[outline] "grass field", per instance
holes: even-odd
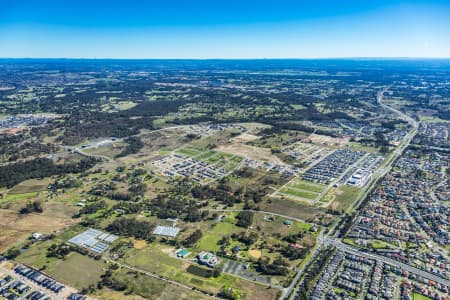
[[[324,209],[306,204],[299,201],[294,201],[286,199],[276,198],[272,198],[267,200],[260,204],[260,209],[265,211],[278,213],[289,216],[299,218],[303,220],[307,221],[318,214],[325,212],[325,209]]]
[[[30,193],[42,191],[47,189],[47,187],[50,181],[48,178],[40,180],[36,179],[34,179],[25,181],[15,186],[11,189],[9,190],[8,194],[11,195]]]
[[[288,185],[294,188],[306,190],[318,193],[322,192],[326,187],[326,186],[321,184],[308,181],[297,178]]]
[[[327,195],[332,197],[334,199],[330,206],[333,210],[338,211],[346,210],[356,199],[361,190],[360,188],[350,186],[346,185],[343,185],[339,187],[340,188],[330,190]]]
[[[278,192],[279,196],[286,197],[291,200],[301,201],[305,201],[306,203],[310,203],[310,201],[315,200],[326,187],[326,186],[321,184],[315,183],[298,178],[294,178],[284,187]]]
[[[176,150],[176,153],[192,157],[195,157],[201,154],[202,154],[202,150],[192,147],[188,146]]]
[[[187,156],[192,157],[196,159],[204,162],[210,165],[213,165],[218,168],[224,167],[226,170],[230,171],[237,167],[238,164],[242,161],[241,157],[231,154],[217,151],[204,149],[197,147],[187,146],[176,150],[176,153]]]
[[[413,300],[430,300],[432,299],[428,297],[418,293],[413,293]]]
[[[205,233],[196,246],[197,249],[202,250],[206,250],[216,252],[220,250],[220,245],[218,245],[219,240],[225,235],[230,235],[233,233],[237,233],[245,230],[240,228],[233,224],[228,222],[218,222],[212,229]]]
[[[48,265],[44,272],[65,283],[78,289],[85,288],[92,284],[96,284],[100,279],[101,274],[103,274],[104,270],[107,266],[102,260],[95,260],[87,256],[82,255],[72,251],[65,260],[56,260],[52,263]]]
[[[291,196],[303,198],[311,200],[314,200],[319,194],[312,192],[304,190],[289,188],[290,187],[286,187],[280,190],[281,193],[288,196]]]
[[[78,226],[74,226],[73,229],[67,231],[59,235],[53,240],[49,240],[33,244],[29,249],[18,256],[15,260],[18,262],[29,265],[37,269],[40,269],[49,275],[62,282],[75,288],[80,289],[87,287],[92,284],[96,284],[100,279],[100,275],[103,274],[106,264],[101,260],[95,260],[87,256],[82,255],[76,252],[72,252],[67,255],[65,259],[59,259],[52,257],[47,257],[47,249],[53,244],[57,244],[65,241],[81,230],[83,229]]]

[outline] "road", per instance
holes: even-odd
[[[370,183],[365,186],[358,195],[355,201],[348,208],[346,212],[347,213],[359,208],[362,202],[377,185],[378,181],[388,174],[392,168],[395,162],[402,154],[409,145],[417,132],[420,123],[402,112],[383,103],[384,93],[387,91],[384,89],[377,93],[377,101],[380,106],[397,114],[399,118],[407,122],[412,128],[404,137],[402,142],[399,145],[392,153],[390,157],[384,161],[382,165],[373,175]],[[290,286],[284,289],[280,299],[292,299],[298,291],[298,284],[303,274],[304,268],[301,268],[290,285]],[[335,230],[338,222],[335,222],[330,228],[327,234],[322,239],[318,239],[318,245],[311,256],[310,260],[316,256],[324,245],[329,243],[334,240]],[[408,267],[424,273],[426,272],[410,266]],[[389,259],[379,256],[385,262]],[[439,277],[429,273],[429,276],[440,278]],[[364,252],[356,250],[359,255]],[[392,260],[392,261],[397,263],[396,261]],[[403,264],[403,265],[407,266],[409,265]]]

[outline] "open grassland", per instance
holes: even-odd
[[[326,212],[324,209],[306,204],[299,201],[294,201],[286,199],[278,198],[270,198],[259,205],[262,211],[272,212],[308,221],[310,220],[319,214]]]
[[[201,155],[203,151],[200,149],[188,146],[186,147],[184,147],[177,150],[176,153],[181,154],[186,156],[195,157]]]
[[[0,251],[12,246],[26,239],[34,232],[39,232],[48,234],[57,233],[78,223],[80,220],[72,217],[79,209],[74,207],[71,202],[63,199],[54,199],[48,200],[44,198],[38,197],[37,192],[30,193],[9,195],[1,201],[7,201],[2,203],[2,207],[8,207],[4,209],[0,209]],[[41,200],[44,211],[39,214],[35,213],[31,214],[20,214],[20,209],[24,206],[26,202],[31,201],[37,199]],[[63,195],[70,198],[67,194]]]
[[[9,248],[13,246],[17,243],[24,240],[29,236],[31,232],[29,231],[18,230],[13,228],[11,228],[4,226],[0,226],[0,252],[6,251]]]
[[[116,157],[119,154],[125,149],[127,144],[123,142],[115,142],[110,144],[101,146],[99,147],[93,147],[83,150],[85,152],[92,155],[103,156],[108,157],[112,159]]]
[[[44,271],[56,279],[65,283],[78,289],[86,288],[90,285],[95,284],[100,280],[100,278],[107,266],[102,260],[96,260],[84,255],[72,251],[64,260],[56,260],[52,263],[48,265]]]
[[[192,157],[196,159],[204,162],[217,168],[221,168],[222,167],[229,171],[230,171],[236,168],[242,160],[242,158],[238,156],[232,154],[211,150],[199,148],[199,147],[188,146],[176,150],[176,153],[187,156]]]
[[[346,185],[343,185],[338,188],[332,188],[327,194],[324,198],[332,201],[329,206],[332,209],[336,211],[345,211],[356,199],[361,190],[360,188],[350,186]]]
[[[279,191],[283,194],[283,195],[288,197],[293,196],[294,200],[296,199],[294,198],[303,198],[309,200],[314,200],[320,194],[304,190],[287,187],[284,188]]]
[[[9,196],[10,195],[25,194],[42,191],[46,190],[50,180],[47,178],[44,179],[39,180],[37,179],[33,179],[25,181],[15,186],[8,191]]]
[[[233,224],[225,221],[226,222],[220,222],[214,225],[214,227],[204,234],[204,235],[197,244],[196,248],[200,250],[205,250],[215,252],[219,252],[220,248],[219,242],[223,235],[224,236],[229,235],[243,231],[245,229],[240,228]]]
[[[251,159],[255,160],[268,162],[274,164],[285,164],[267,148],[258,147],[244,144],[236,143],[228,143],[230,144],[220,145],[217,149],[220,151],[234,155]]]
[[[298,233],[300,231],[308,231],[312,225],[308,223],[293,221],[287,218],[276,216],[272,216],[269,214],[255,214],[254,218],[253,227],[257,229],[263,236],[272,236],[270,235],[279,236],[286,236],[292,234]],[[292,225],[288,226],[283,223],[287,220],[292,221]]]
[[[322,192],[326,187],[326,186],[322,184],[316,183],[309,181],[303,180],[299,178],[296,178],[288,184],[288,186],[297,189],[299,189],[313,192],[318,193]]]
[[[92,284],[96,284],[100,279],[100,275],[103,274],[106,264],[101,260],[96,260],[87,256],[72,251],[64,260],[46,256],[48,247],[56,242],[54,241],[46,241],[44,242],[39,242],[26,251],[21,254],[15,260],[21,263],[29,265],[37,269],[42,269],[45,273],[66,284],[79,289],[85,288]]]
[[[294,178],[287,184],[281,189],[279,191],[276,195],[280,197],[284,197],[290,200],[298,201],[302,201],[307,204],[311,204],[311,201],[316,200],[319,196],[322,191],[327,187],[321,184],[311,182],[298,178]]]

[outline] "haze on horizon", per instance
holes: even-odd
[[[132,0],[127,1],[81,0],[72,3],[50,0],[39,0],[19,1],[3,0],[0,12],[0,57],[11,58],[226,58],[334,58],[357,57],[450,57],[450,2],[437,0],[425,1],[329,1],[323,0],[313,1],[240,1],[232,0],[221,3],[213,1],[169,1],[154,3]]]

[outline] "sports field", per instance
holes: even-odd
[[[326,186],[321,184],[311,182],[303,180],[299,178],[294,178],[279,191],[278,194],[292,200],[296,200],[309,202],[315,200],[319,197],[321,192],[325,190]]]

